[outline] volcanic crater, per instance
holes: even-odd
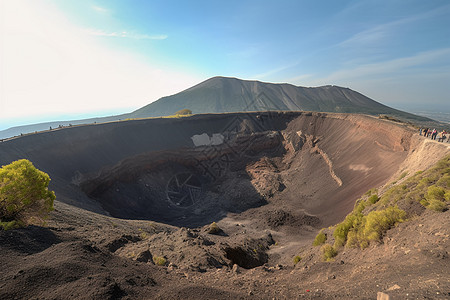
[[[26,156],[39,168],[49,173],[60,201],[120,218],[149,220],[191,228],[208,224],[226,217],[227,213],[241,213],[249,209],[270,204],[294,213],[298,212],[317,217],[322,225],[330,225],[340,220],[351,210],[356,199],[366,190],[380,185],[393,175],[407,155],[410,147],[411,131],[365,116],[318,113],[282,112],[201,115],[177,119],[149,119],[81,126],[32,135],[6,143],[11,158],[2,155],[3,161]]]
[[[365,191],[386,181],[397,169],[408,153],[412,132],[385,122],[382,126],[372,117],[318,113],[270,112],[202,115],[178,119],[151,119],[83,126],[28,136],[8,143],[11,149],[21,149],[10,155],[19,156],[25,151],[36,166],[50,174],[59,200],[84,208],[92,208],[118,218],[151,220],[177,226],[196,227],[220,220],[230,212],[238,213],[270,203],[293,212],[302,212],[318,217],[325,226],[343,218],[352,208],[355,200]],[[23,143],[33,145],[33,149],[27,149]]]
[[[209,269],[236,265],[248,269],[264,265],[290,264],[293,254],[300,246],[310,242],[318,229],[339,223],[353,208],[356,200],[369,189],[381,186],[404,170],[406,162],[411,170],[420,169],[421,164],[413,165],[410,160],[425,156],[421,149],[424,145],[409,127],[368,116],[331,113],[293,112],[251,112],[247,113],[206,114],[180,118],[157,118],[75,126],[16,138],[0,145],[0,163],[5,164],[20,158],[28,158],[38,168],[48,173],[52,180],[50,187],[57,195],[55,223],[75,224],[96,224],[100,227],[86,237],[95,244],[82,247],[97,254],[104,248],[117,255],[142,262],[152,262],[152,257],[160,256],[177,267],[203,272]],[[106,224],[113,224],[112,233],[105,237]],[[221,228],[211,234],[211,225],[214,221]],[[438,160],[436,155],[428,164]]]

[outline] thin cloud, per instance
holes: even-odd
[[[414,15],[405,18],[379,25],[360,32],[345,40],[337,44],[338,46],[347,47],[354,47],[358,45],[363,45],[371,43],[376,43],[382,40],[392,34],[393,30],[397,27],[410,23],[429,18],[433,18],[441,14],[449,13],[450,9],[450,5],[445,5],[438,8],[433,9],[429,11]]]
[[[139,40],[164,40],[168,38],[168,36],[163,34],[159,35],[152,35],[142,34],[134,32],[123,31],[117,32],[119,31],[113,32],[108,32],[101,30],[88,30],[88,33],[91,35],[97,36],[112,37],[127,38]]]
[[[301,62],[294,62],[294,63],[287,65],[282,66],[268,71],[263,73],[257,74],[251,77],[258,79],[262,79],[281,72],[288,69],[292,68],[298,65]]]
[[[110,13],[110,10],[106,8],[100,6],[94,5],[92,5],[91,8],[97,12],[99,13],[106,14]]]
[[[439,62],[442,64],[442,60],[448,58],[450,54],[450,48],[445,48],[419,53],[413,56],[405,57],[396,59],[361,65],[355,68],[340,70],[332,73],[326,77],[314,80],[315,84],[327,84],[339,82],[348,82],[351,80],[366,78],[367,79],[376,76],[383,75],[383,76],[406,71],[408,68],[420,66],[425,66],[430,63]],[[447,63],[450,64],[450,60],[447,59]]]
[[[302,83],[305,79],[313,77],[313,75],[311,74],[304,74],[288,79],[287,82],[292,82],[294,84],[302,84]]]

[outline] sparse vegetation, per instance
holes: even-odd
[[[323,254],[323,259],[326,261],[332,261],[333,259],[337,254],[337,252],[333,246],[329,244],[324,244],[321,248],[322,256]]]
[[[192,111],[188,109],[183,109],[176,112],[175,113],[175,114],[163,117],[164,118],[177,118],[188,117],[192,115]]]
[[[380,197],[376,194],[376,190],[371,189],[364,195],[368,196],[367,200],[360,199],[356,202],[354,210],[341,223],[337,224],[334,230],[333,235],[335,239],[334,248],[336,250],[343,246],[352,247],[366,248],[371,242],[380,240],[385,231],[406,219],[406,212],[399,208],[396,204],[400,201],[405,201],[409,202],[414,201],[418,202],[428,209],[439,211],[443,211],[447,209],[448,201],[450,201],[450,154],[437,163],[434,167],[424,172],[417,172],[412,176],[404,181],[401,185],[393,186]],[[366,216],[363,212],[368,206],[372,209]],[[403,172],[399,179],[406,177],[407,173]]]
[[[294,266],[295,265],[301,261],[301,257],[297,255],[297,257],[296,255],[293,259]]]
[[[0,168],[0,226],[6,230],[19,227],[23,227],[36,221],[43,224],[49,212],[53,210],[53,204],[55,197],[54,191],[48,191],[48,185],[50,181],[50,177],[45,173],[35,168],[31,162],[25,159],[22,159]]]
[[[138,229],[140,232],[140,234],[139,235],[142,240],[145,240],[149,238],[150,236],[148,233],[144,231],[140,228]]]
[[[424,172],[420,171],[404,181],[404,184],[391,188],[381,197],[380,204],[385,206],[394,204],[403,199],[410,202],[415,201],[420,203],[424,206],[429,209],[440,211],[447,209],[447,202],[450,197],[450,154],[441,160],[432,168]],[[433,205],[429,206],[432,201]]]
[[[405,122],[396,118],[392,117],[393,116],[383,115],[379,115],[378,119],[383,119],[388,120],[399,123],[405,123],[410,124],[410,122]]]
[[[315,238],[315,240],[313,242],[313,246],[319,246],[323,244],[324,244],[327,239],[327,235],[323,232],[324,230],[323,228],[317,235]]]
[[[154,256],[153,257],[153,262],[157,265],[161,266],[165,266],[167,262],[167,261],[164,257]]]
[[[126,254],[127,259],[128,258],[135,258],[136,257],[136,253],[133,251]]]
[[[403,172],[400,176],[398,180],[400,180],[406,177],[408,173],[407,172]]]
[[[379,191],[375,188],[373,188],[369,190],[365,193],[366,196],[370,196],[375,193],[375,194]]]

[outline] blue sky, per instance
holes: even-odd
[[[0,26],[1,42],[0,130],[17,125],[35,122],[113,114],[131,111],[167,95],[171,95],[213,76],[228,76],[272,82],[284,82],[304,86],[338,85],[351,88],[387,105],[406,110],[425,109],[450,112],[450,2],[445,0],[307,1],[210,1],[66,0],[2,0],[0,9],[3,22]]]

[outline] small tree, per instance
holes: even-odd
[[[31,162],[25,159],[22,159],[0,168],[0,226],[7,229],[25,226],[36,220],[43,222],[49,212],[53,210],[53,204],[55,197],[54,191],[48,191],[48,185],[50,181],[50,177],[45,173],[35,168]]]
[[[192,113],[192,111],[188,109],[183,109],[178,111],[174,114],[177,115],[191,115]]]

